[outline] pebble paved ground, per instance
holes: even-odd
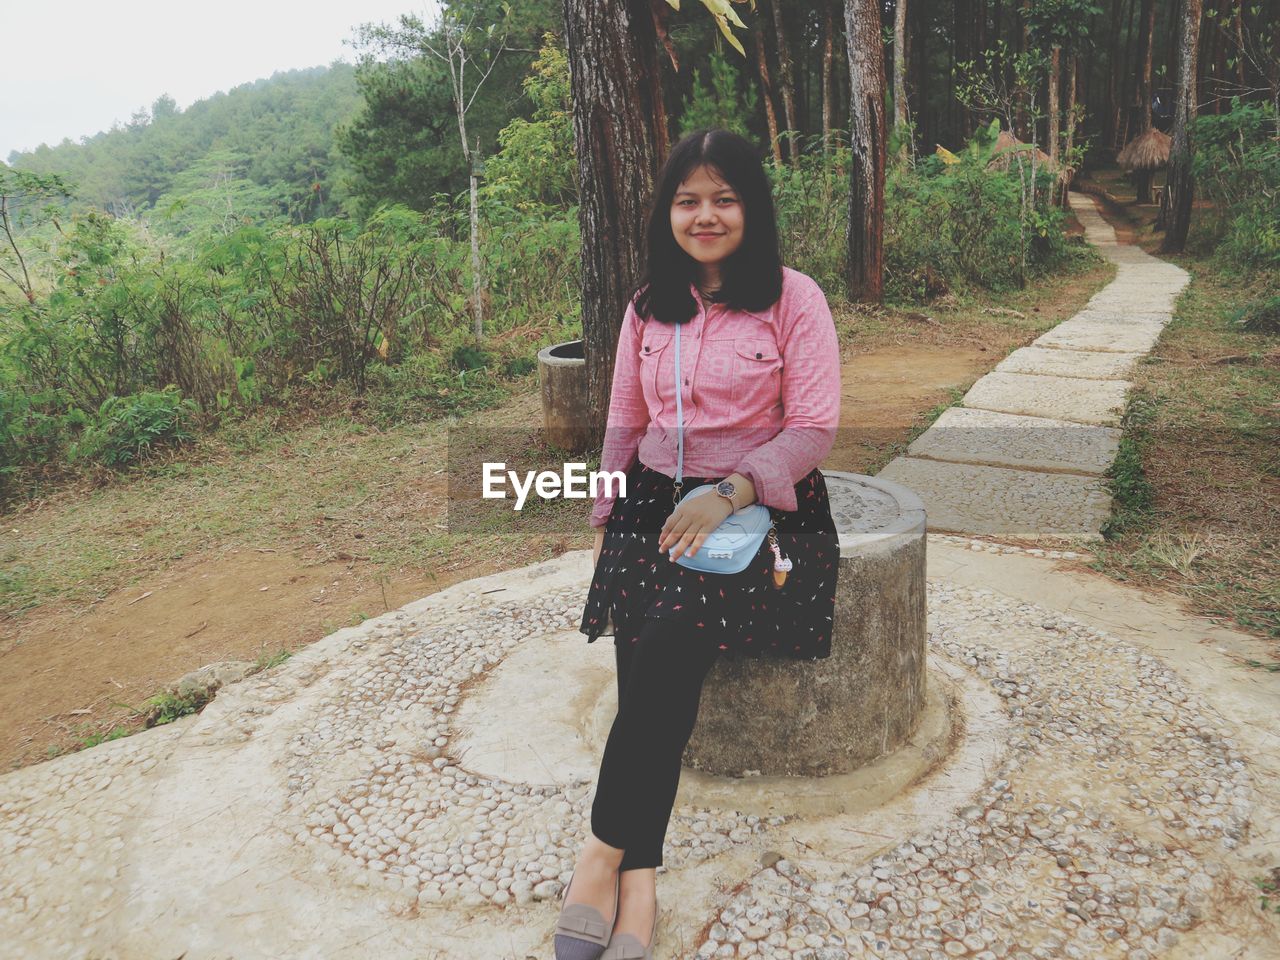
[[[279,667],[225,688],[199,716],[0,776],[0,956],[69,958],[441,957],[548,958],[557,899],[587,828],[595,768],[615,698],[610,641],[586,647],[574,629],[589,576],[589,554],[578,550],[556,560],[467,583],[318,642]],[[673,817],[660,876],[660,957],[897,958],[1280,957],[1276,923],[1261,912],[1251,879],[1277,863],[1280,682],[1233,668],[1235,656],[1259,656],[1254,640],[1204,623],[1097,578],[1053,571],[1055,551],[1029,551],[934,534],[929,541],[930,685],[947,697],[957,740],[920,781],[873,809],[827,816],[761,809],[762,789],[748,777],[704,800],[688,774]],[[501,776],[469,755],[468,703],[509,700],[511,755],[522,758]],[[530,685],[493,689],[508,658],[524,657]],[[788,785],[796,798],[830,789],[821,779]]]
[[[1116,278],[1075,315],[1015,352],[975,383],[962,399],[877,475],[914,489],[925,503],[930,530],[1030,538],[1096,539],[1110,512],[1110,496],[1101,477],[1119,449],[1119,421],[1133,365],[1152,348],[1173,313],[1174,301],[1189,279],[1185,271],[1149,255],[1134,245],[1118,243],[1114,230],[1099,215],[1090,197],[1072,192],[1069,203],[1084,226],[1087,240],[1118,267]]]

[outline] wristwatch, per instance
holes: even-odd
[[[725,479],[716,484],[714,488],[715,493],[729,501],[731,508],[731,512],[736,512],[736,508],[733,501],[733,497],[737,491],[733,482],[729,479]]]

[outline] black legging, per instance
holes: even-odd
[[[604,749],[591,816],[592,833],[607,844],[625,850],[620,870],[657,867],[663,863],[662,849],[680,778],[682,754],[695,725],[703,682],[719,653],[718,647],[677,624],[657,618],[646,618],[638,634],[618,628],[615,635],[619,707]]]

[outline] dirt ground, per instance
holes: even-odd
[[[422,570],[387,570],[363,560],[316,562],[300,542],[296,550],[238,547],[189,555],[133,586],[112,593],[86,609],[67,604],[46,604],[28,613],[11,636],[0,642],[0,762],[6,770],[49,758],[51,751],[73,749],[91,733],[142,726],[135,713],[145,700],[194,669],[222,660],[253,660],[300,648],[354,621],[338,619],[354,608],[372,617],[462,580],[491,573],[507,565],[502,559],[455,566],[432,577]],[[909,343],[882,347],[856,356],[845,365],[842,422],[860,425],[842,432],[826,466],[860,472],[879,459],[886,435],[906,435],[919,414],[950,398],[950,388],[968,385],[1000,358],[977,346]],[[520,421],[534,413],[537,397],[518,397],[493,419]]]

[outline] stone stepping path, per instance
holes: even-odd
[[[1133,245],[1119,243],[1089,197],[1072,192],[1069,202],[1085,228],[1086,239],[1118,267],[1116,278],[1075,315],[1008,356],[970,388],[957,407],[950,408],[878,475],[914,490],[925,503],[929,530],[1035,539],[1097,540],[1112,508],[1103,474],[1114,460],[1121,436],[1119,425],[1134,364],[1153,347],[1172,314],[1177,297],[1189,279],[1185,271],[1149,255]]]

